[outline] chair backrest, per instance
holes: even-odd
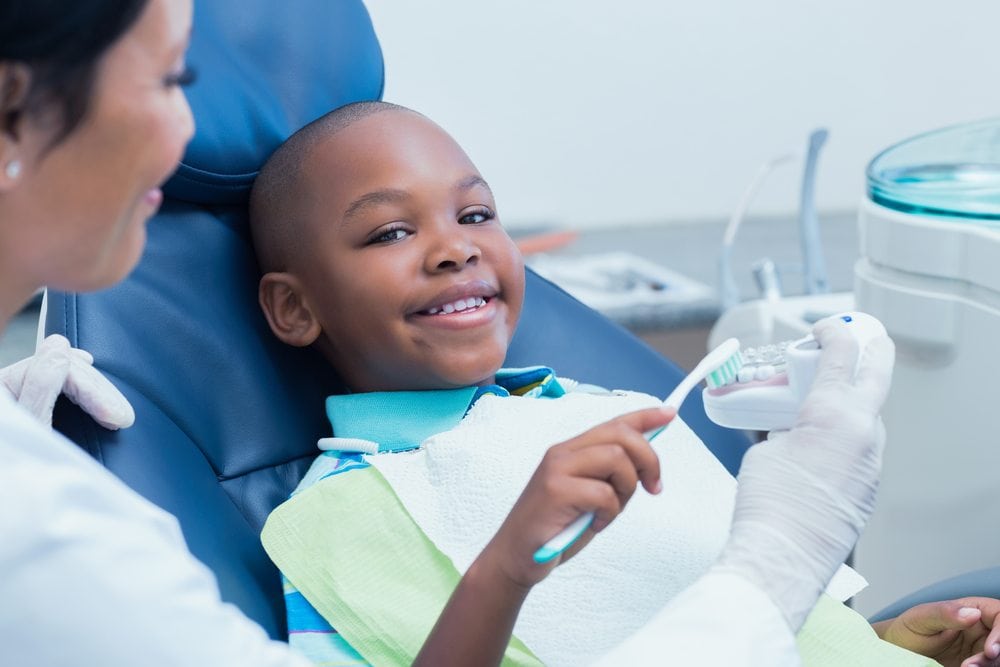
[[[330,431],[323,412],[323,397],[342,388],[314,352],[281,346],[270,333],[256,303],[257,272],[246,228],[246,197],[255,174],[270,152],[297,129],[331,109],[356,100],[380,98],[383,86],[382,56],[365,7],[356,0],[212,0],[195,4],[195,27],[189,58],[200,78],[189,91],[198,129],[180,167],[165,189],[167,200],[148,227],[148,245],[141,263],[125,281],[111,289],[91,294],[50,293],[46,331],[66,334],[73,344],[93,352],[96,365],[118,385],[136,408],[136,426],[121,432],[104,431],[67,402],[59,404],[55,425],[142,494],[178,517],[191,551],[216,572],[222,594],[278,639],[286,635],[279,577],[259,544],[259,531],[270,510],[287,497],[315,454],[315,441]],[[547,363],[568,376],[613,387],[632,388],[665,395],[682,377],[678,369],[633,337],[539,277],[529,273],[525,314],[510,354],[510,364]],[[684,416],[732,470],[738,464],[747,440],[708,423],[696,397],[685,406]]]

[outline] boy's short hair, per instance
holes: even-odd
[[[249,199],[249,226],[261,273],[286,270],[290,254],[297,251],[296,243],[302,236],[296,228],[296,223],[302,224],[304,215],[298,203],[308,200],[308,193],[303,191],[303,166],[315,148],[345,128],[370,115],[386,111],[403,111],[417,113],[405,107],[384,101],[376,100],[351,103],[338,108],[313,121],[296,132],[275,150],[264,164],[254,182]]]

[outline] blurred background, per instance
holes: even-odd
[[[417,109],[437,121],[465,147],[495,191],[504,223],[512,229],[551,226],[586,229],[725,219],[761,162],[783,151],[802,148],[814,126],[830,129],[817,180],[817,207],[824,213],[850,213],[862,198],[864,167],[877,151],[918,132],[1000,114],[1000,67],[995,26],[1000,25],[1000,3],[983,0],[957,0],[947,3],[924,0],[788,0],[669,2],[568,0],[484,2],[453,0],[411,2],[367,1],[386,56],[386,99]],[[755,215],[788,216],[796,211],[800,170],[788,166],[769,179],[752,208]]]

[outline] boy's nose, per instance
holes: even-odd
[[[452,233],[441,238],[430,251],[427,256],[426,267],[427,271],[432,273],[444,271],[460,270],[470,264],[475,265],[481,256],[481,250],[467,235],[460,233]]]

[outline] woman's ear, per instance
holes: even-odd
[[[0,191],[8,189],[16,183],[21,173],[23,166],[22,126],[24,121],[24,104],[27,98],[31,78],[29,69],[25,64],[0,61]]]
[[[284,343],[298,347],[304,347],[312,344],[322,332],[322,328],[302,294],[301,286],[297,278],[289,273],[272,272],[264,275],[259,282],[259,303],[273,333]]]

